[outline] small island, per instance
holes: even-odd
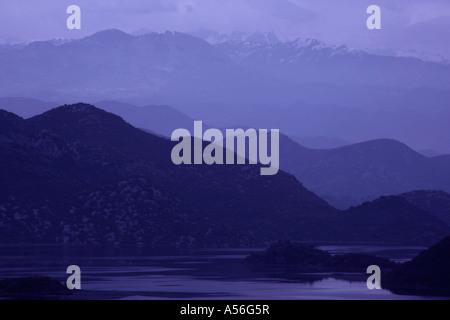
[[[367,267],[371,265],[377,265],[384,271],[391,270],[399,265],[391,260],[371,255],[363,254],[354,254],[332,255],[326,251],[318,249],[312,246],[288,241],[279,241],[269,246],[265,251],[253,253],[243,261],[251,269],[257,271],[283,271],[287,273],[295,272],[300,273],[329,273],[337,272],[366,273]]]

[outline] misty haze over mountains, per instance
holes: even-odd
[[[2,1],[0,13],[0,300],[185,299],[265,300],[270,299],[439,299],[450,295],[450,107],[450,32],[450,1],[437,0],[317,1],[291,0],[177,0],[41,1]],[[190,305],[170,309],[175,315],[214,315],[221,310]],[[258,305],[252,304],[237,313],[258,314]]]
[[[35,42],[19,46],[0,46],[0,101],[0,107],[30,120],[20,120],[4,115],[17,125],[12,132],[58,112],[49,110],[67,102],[91,102],[103,109],[119,116],[134,127],[168,138],[177,127],[192,130],[193,120],[202,120],[206,127],[229,128],[279,128],[281,132],[280,169],[291,174],[322,203],[327,214],[352,207],[342,218],[385,209],[390,206],[405,211],[405,220],[411,214],[421,221],[421,211],[428,212],[445,222],[447,212],[438,205],[425,205],[428,194],[419,193],[403,198],[399,196],[378,200],[383,196],[391,196],[419,190],[441,190],[450,193],[450,150],[450,66],[422,61],[418,59],[389,57],[328,45],[314,39],[281,40],[270,34],[238,35],[209,42],[191,35],[168,32],[160,34],[152,33],[133,36],[118,30],[107,30],[79,40]],[[71,143],[49,135],[66,145],[58,154],[73,153]],[[248,242],[233,228],[217,232],[234,233],[238,242]],[[108,152],[93,156],[96,164],[105,161]],[[116,144],[110,139],[99,138],[96,147],[102,149],[101,143]],[[57,122],[53,120],[49,124],[40,125],[44,130],[53,130]],[[19,147],[34,155],[36,150],[27,150],[29,142],[20,142]],[[425,156],[415,151],[424,149],[429,154],[445,154],[437,156]],[[346,240],[345,236],[334,229],[335,239]],[[437,203],[447,203],[447,197],[433,197]],[[144,189],[148,187],[147,182],[131,182]],[[195,237],[206,240],[203,228]],[[323,226],[319,223],[310,226],[318,232]],[[50,149],[62,147],[53,140]],[[98,112],[84,107],[88,114]],[[60,113],[63,120],[71,113]],[[140,163],[142,155],[136,155],[136,162]],[[67,183],[84,184],[70,179]],[[38,141],[41,133],[33,131],[32,136],[38,135]],[[192,207],[195,212],[207,209]],[[68,161],[79,161],[71,155]],[[209,222],[202,220],[201,224],[208,226]],[[288,221],[292,212],[287,209]],[[57,176],[71,174],[58,172]]]
[[[379,197],[416,190],[442,190],[450,192],[450,155],[432,157],[427,157],[411,149],[407,146],[397,141],[389,139],[379,139],[327,150],[315,150],[303,147],[299,145],[287,137],[282,137],[280,144],[280,158],[284,160],[280,165],[282,169],[295,175],[305,186],[336,207],[344,209]]]
[[[438,153],[450,153],[450,112],[448,106],[450,99],[450,67],[442,64],[426,62],[413,58],[399,58],[371,54],[342,47],[328,46],[315,39],[280,40],[265,36],[242,39],[237,38],[211,44],[202,39],[185,34],[168,32],[161,34],[154,33],[132,36],[117,30],[106,30],[82,39],[62,42],[49,41],[36,42],[21,46],[0,45],[0,96],[36,98],[45,101],[53,101],[57,104],[82,101],[96,103],[107,99],[138,105],[167,105],[180,111],[189,117],[202,120],[212,126],[221,127],[244,126],[262,128],[278,128],[287,135],[302,137],[326,137],[354,142],[385,138],[396,139],[417,150],[433,150]]]

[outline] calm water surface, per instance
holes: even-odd
[[[33,275],[49,276],[65,282],[67,266],[74,264],[80,266],[82,273],[82,288],[73,297],[91,299],[285,299],[291,300],[306,299],[424,299],[425,297],[395,295],[385,290],[368,290],[365,283],[366,276],[362,274],[343,274],[337,275],[329,274],[313,275],[299,274],[297,280],[278,278],[265,274],[252,272],[241,262],[248,254],[261,249],[242,249],[198,250],[183,251],[172,249],[151,249],[123,248],[109,249],[78,247],[26,247],[10,246],[0,248],[0,278]],[[350,246],[325,246],[319,247],[333,254],[339,254],[352,252],[374,254],[402,262],[409,260],[425,248],[419,247],[359,245]]]

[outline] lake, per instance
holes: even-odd
[[[250,271],[242,262],[247,255],[260,249],[196,249],[184,250],[169,248],[113,248],[42,246],[1,246],[0,251],[0,278],[36,275],[49,276],[63,282],[67,279],[66,268],[70,265],[78,265],[81,269],[81,287],[71,298],[90,299],[214,299],[229,300],[252,299],[264,300],[337,299],[425,299],[427,297],[396,295],[386,290],[368,290],[365,283],[366,274],[322,274],[318,275],[300,274],[296,280],[273,277],[269,275]],[[357,245],[327,246],[318,247],[333,254],[352,253],[365,253],[377,255],[401,262],[409,260],[426,248],[405,246]]]

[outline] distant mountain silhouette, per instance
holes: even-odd
[[[169,137],[174,130],[180,128],[187,128],[192,127],[194,120],[175,109],[169,106],[161,105],[152,105],[141,107],[132,104],[115,101],[104,100],[96,103],[95,104],[107,111],[120,116],[126,121],[136,127],[149,130],[155,133]],[[18,115],[24,118],[29,118],[38,115],[58,106],[58,104],[51,102],[45,102],[40,100],[15,97],[0,97],[0,108]]]
[[[271,104],[246,106],[234,111],[234,115],[230,117],[223,117],[211,123],[226,127],[244,124],[250,127],[259,128],[277,128],[286,135],[294,137],[313,136],[338,137],[348,141],[365,141],[386,138],[402,141],[416,150],[431,149],[442,154],[450,154],[450,127],[446,124],[450,123],[450,110],[446,104],[450,99],[450,90],[436,91],[431,88],[420,88],[410,91],[400,90],[393,88],[375,88],[368,86],[336,87],[329,85],[310,84],[297,86],[298,93],[310,97],[301,97],[300,101],[286,106],[280,101]],[[365,100],[365,96],[374,98]]]
[[[340,138],[332,137],[324,137],[320,136],[314,137],[306,137],[288,136],[293,140],[303,146],[308,148],[315,149],[331,149],[346,146],[352,144]]]
[[[288,136],[318,136],[339,137],[349,141],[363,141],[377,139],[383,137],[399,140],[418,150],[431,149],[439,153],[450,153],[450,130],[448,125],[450,114],[447,103],[450,99],[450,91],[448,90],[450,66],[434,63],[429,63],[413,58],[399,58],[375,55],[341,46],[329,45],[315,39],[296,39],[289,41],[271,41],[263,38],[259,41],[238,40],[221,41],[214,46],[227,55],[239,66],[252,72],[257,72],[263,77],[270,77],[287,86],[294,84],[295,92],[274,101],[269,99],[261,105],[246,106],[235,112],[233,118],[224,118],[220,126],[225,127],[243,123],[251,127],[271,127],[278,128]],[[432,80],[435,76],[441,80],[436,81]]]
[[[221,42],[213,45],[197,37],[177,32],[152,33],[133,36],[118,30],[105,30],[85,38],[67,41],[36,41],[22,46],[0,46],[0,96],[23,96],[52,101],[76,102],[81,99],[91,103],[104,100],[115,100],[141,105],[169,105],[190,116],[201,117],[203,121],[217,127],[229,127],[237,124],[260,128],[275,127],[290,135],[339,137],[349,141],[361,141],[384,137],[401,140],[416,149],[431,149],[441,153],[450,153],[449,128],[450,114],[447,103],[450,99],[450,66],[422,61],[418,59],[381,56],[325,44],[315,39],[298,39],[290,41],[279,41],[271,36],[262,34]]]
[[[416,190],[442,190],[450,192],[450,162],[447,156],[428,158],[416,152],[398,141],[387,139],[382,139],[359,143],[328,150],[315,150],[302,147],[287,137],[283,137],[281,141],[280,156],[283,161],[280,167],[284,170],[293,174],[309,189],[313,191],[333,205],[343,209],[356,205],[368,200],[373,200],[381,196],[401,193]]]
[[[71,101],[81,96],[89,101],[110,100],[137,100],[141,103],[152,101],[159,103],[173,104],[180,101],[185,105],[206,102],[228,100],[244,102],[244,94],[255,98],[258,92],[268,91],[270,86],[256,75],[244,72],[225,55],[202,39],[178,32],[151,33],[134,37],[119,30],[112,29],[98,32],[91,36],[58,44],[51,41],[41,41],[18,47],[1,46],[0,51],[0,63],[2,67],[0,75],[0,95],[26,95],[38,98]]]
[[[352,84],[381,85],[390,85],[406,87],[413,87],[425,85],[424,79],[430,86],[441,86],[445,80],[449,83],[449,69],[443,65],[426,62],[413,58],[401,58],[375,55],[362,51],[349,49],[345,46],[338,46],[328,45],[316,39],[297,39],[290,41],[268,41],[263,37],[260,41],[236,40],[221,42],[215,45],[220,50],[228,55],[236,62],[247,69],[254,70],[269,75],[278,79],[286,79],[302,84],[307,82],[316,83]]]
[[[175,166],[169,158],[173,142],[136,129],[117,116],[86,104],[63,106],[26,120],[6,111],[0,111],[0,166],[1,170],[0,189],[0,242],[5,243],[139,244],[205,245],[248,245],[285,238],[307,241],[365,241],[425,244],[434,242],[450,233],[450,229],[430,214],[415,207],[404,200],[379,200],[385,205],[366,205],[341,213],[301,185],[294,177],[281,171],[276,176],[260,176],[258,165],[211,166],[201,165]]]
[[[20,97],[0,97],[0,109],[6,110],[14,113],[21,117],[26,118],[32,117],[47,111],[58,106],[58,104],[54,102],[46,102],[39,100]]]
[[[185,128],[189,129],[193,127],[194,119],[191,118],[175,109],[169,106],[161,105],[154,105],[139,107],[129,104],[112,101],[102,101],[95,104],[98,105],[97,106],[107,111],[118,115],[131,124],[136,127],[150,130],[154,132],[165,136],[170,137],[173,131],[179,128]],[[207,128],[206,124],[204,127]]]

